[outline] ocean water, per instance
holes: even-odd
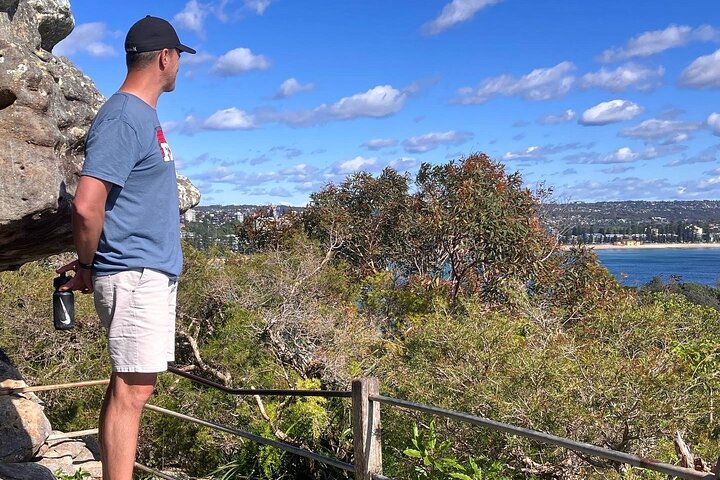
[[[644,249],[623,248],[619,249],[595,250],[602,264],[617,278],[626,286],[642,286],[658,275],[666,282],[672,275],[679,275],[682,282],[691,282],[715,286],[720,278],[720,248],[690,248]]]

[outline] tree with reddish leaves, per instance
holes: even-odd
[[[451,284],[451,298],[456,298],[461,289],[478,294],[489,300],[496,300],[505,281],[512,279],[524,283],[535,279],[536,273],[553,248],[554,243],[538,220],[537,209],[547,192],[543,190],[534,191],[524,186],[519,173],[507,174],[503,166],[483,154],[475,154],[437,167],[426,163],[422,165],[416,179],[417,190],[412,201],[415,211],[411,217],[417,224],[412,230],[419,236],[412,240],[414,244],[423,246],[415,254],[426,257],[419,264],[434,265],[431,272],[435,275],[445,275]]]
[[[401,225],[407,211],[409,179],[388,167],[377,178],[367,172],[360,172],[350,176],[338,186],[329,185],[321,191],[311,195],[311,200],[303,215],[305,228],[310,237],[319,239],[325,244],[334,249],[338,257],[345,260],[355,267],[362,276],[374,274],[386,269],[392,269],[397,262],[398,244],[401,240]]]
[[[452,299],[463,289],[488,296],[495,295],[504,279],[509,277],[531,279],[539,263],[551,251],[551,240],[538,222],[536,210],[545,191],[534,192],[523,186],[519,173],[506,174],[503,167],[483,154],[476,154],[442,165],[423,164],[415,180],[415,193],[409,191],[409,178],[387,168],[377,178],[366,172],[354,174],[337,186],[331,185],[311,196],[311,202],[304,215],[306,230],[310,235],[334,246],[340,256],[356,267],[361,275],[373,274],[383,270],[390,270],[404,278],[417,276],[449,283]]]

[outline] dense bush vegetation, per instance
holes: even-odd
[[[665,287],[640,294],[620,288],[590,250],[559,250],[537,220],[536,209],[545,193],[526,190],[519,178],[481,154],[442,166],[423,166],[412,189],[409,179],[388,169],[377,177],[361,173],[313,195],[307,214],[283,225],[242,224],[250,254],[185,249],[186,265],[179,292],[178,364],[213,380],[235,386],[348,389],[351,379],[369,375],[379,377],[383,394],[445,407],[675,463],[672,436],[680,429],[698,454],[710,459],[718,456],[717,402],[720,330],[719,310]],[[385,475],[396,478],[662,478],[522,439],[394,408],[382,408]],[[62,260],[52,259],[0,274],[0,341],[31,383],[43,384],[107,376],[103,337],[88,296],[78,298],[78,328],[66,334],[52,331],[49,297],[53,266]],[[349,401],[312,398],[233,397],[163,374],[153,403],[352,461]],[[140,461],[154,466],[181,469],[192,475],[222,478],[346,478],[338,469],[149,412],[142,431]],[[64,431],[94,426],[102,392],[98,388],[43,394],[53,426]]]

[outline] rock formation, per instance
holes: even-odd
[[[72,249],[70,225],[71,204],[83,158],[83,140],[94,114],[104,100],[92,81],[64,57],[58,58],[51,53],[53,47],[70,33],[74,25],[68,0],[0,0],[0,132],[0,263],[0,271],[16,268],[26,262]],[[180,179],[181,210],[190,208],[199,202],[200,194],[187,179]]]
[[[62,438],[62,432],[51,431],[51,426],[43,411],[42,402],[33,393],[18,393],[8,395],[0,394],[0,480],[30,480],[55,479],[53,472],[62,471],[65,475],[72,476],[80,469],[90,474],[89,480],[102,478],[102,468],[100,462],[100,450],[96,438],[88,436],[79,438]],[[0,390],[27,387],[20,374],[0,348]],[[48,439],[52,432],[54,439]]]
[[[51,431],[50,423],[45,416],[39,400],[32,392],[27,394],[0,395],[0,463],[29,461],[39,453]],[[4,353],[0,349],[0,390],[27,387],[20,374],[12,365]]]

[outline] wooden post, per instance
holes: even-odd
[[[379,395],[379,383],[377,378],[370,377],[352,381],[352,412],[355,474],[355,480],[372,480],[372,474],[382,474],[381,434],[380,425],[380,403],[369,401],[369,395]]]

